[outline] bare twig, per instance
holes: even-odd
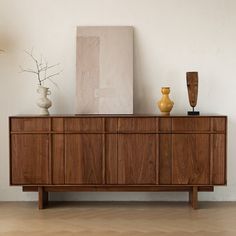
[[[46,62],[46,66],[41,68],[42,71],[49,69],[50,69],[59,65],[61,65],[59,63],[49,66],[48,67]]]
[[[46,77],[47,78],[45,78],[40,81],[44,81],[55,76],[59,75],[61,73],[59,72],[57,73],[56,73]]]
[[[31,52],[26,51],[28,50],[23,51],[27,54],[38,64],[38,63],[37,59],[33,56],[33,50],[32,48]]]
[[[25,69],[20,66],[21,72],[27,72],[37,74],[37,72],[30,69]]]
[[[45,79],[47,76],[47,72],[48,64],[49,63],[45,62],[46,66],[45,67],[44,73],[45,71],[44,76]]]
[[[39,61],[33,54],[33,49],[32,47],[31,52],[25,50],[24,52],[31,57],[31,59],[35,62],[36,68],[36,70],[29,69],[25,69],[20,66],[21,72],[25,72],[32,73],[37,75],[37,78],[40,86],[41,85],[43,84],[41,83],[47,80],[48,80],[54,84],[55,85],[57,84],[51,80],[51,78],[60,74],[60,72],[52,74],[48,76],[47,74],[48,70],[53,68],[59,65],[59,63],[49,66],[46,60],[44,59],[43,58],[41,54],[40,59]],[[43,77],[45,78],[42,78],[42,74],[43,72]]]
[[[39,83],[39,85],[41,85],[40,72],[38,60],[33,56],[33,47],[30,53],[29,52],[25,50],[26,55],[27,54],[35,61],[37,69],[37,75]]]
[[[48,78],[49,81],[53,84],[54,84],[55,87],[60,88],[58,86],[52,79]]]

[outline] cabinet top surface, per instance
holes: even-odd
[[[139,117],[148,117],[167,118],[179,117],[182,118],[187,117],[192,118],[211,117],[227,117],[226,115],[210,114],[199,115],[195,116],[190,115],[172,115],[166,116],[158,114],[56,114],[46,115],[26,114],[21,114],[19,115],[13,115],[8,117],[13,118],[26,118],[24,117],[38,118],[63,117],[72,117],[76,118],[77,117],[86,118],[103,117],[107,118],[112,117],[122,117],[126,118]]]

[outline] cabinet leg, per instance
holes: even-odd
[[[189,192],[189,204],[192,205],[192,197],[193,193],[192,188]]]
[[[197,186],[193,186],[191,191],[189,191],[189,202],[191,205],[193,209],[197,209],[198,207],[198,188]]]
[[[48,203],[48,192],[45,192],[43,187],[38,187],[38,208],[40,209],[44,209],[45,207]]]

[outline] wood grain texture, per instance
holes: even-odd
[[[134,115],[135,116],[117,115],[108,116],[104,115],[83,115],[78,116],[20,117],[10,117],[10,167],[11,185],[23,185],[25,190],[34,190],[39,191],[39,203],[43,208],[42,196],[49,191],[189,191],[193,208],[197,207],[197,191],[213,191],[213,185],[226,185],[226,151],[227,117],[221,116],[207,116],[181,117],[174,116],[166,117]]]
[[[44,191],[44,187],[40,187],[42,186],[38,187],[38,209],[42,210],[43,209],[47,206],[48,202],[48,192],[46,192]]]
[[[21,132],[34,131],[50,131],[50,119],[48,118],[25,118],[21,117],[23,118],[15,118],[10,120],[11,124],[11,131]]]
[[[11,137],[11,170],[12,168],[11,184],[20,184],[24,185],[31,184],[49,184],[49,139],[48,135],[44,134],[23,134],[19,135],[14,133]]]
[[[189,192],[189,202],[191,205],[193,209],[197,209],[198,207],[198,188],[197,186],[193,186]]]
[[[120,132],[124,131],[125,133],[126,131],[133,132],[156,132],[156,118],[119,118],[118,121],[118,131]]]
[[[118,144],[117,140],[118,138],[117,134],[106,134],[105,140],[106,144],[105,157],[106,155],[106,169],[105,167],[106,173],[106,184],[118,184],[118,151],[117,153]]]
[[[64,143],[64,135],[60,134],[53,134],[52,137],[52,180],[53,184],[65,184],[65,163],[64,150],[65,152]]]
[[[188,92],[189,102],[191,106],[191,107],[195,107],[197,103],[198,91],[198,72],[187,72],[186,75],[186,79]]]
[[[156,174],[155,172],[156,178],[156,185],[159,185],[160,183],[160,170],[159,166],[160,162],[160,144],[159,140],[160,138],[160,134],[156,134],[155,143],[155,162]],[[156,126],[158,130],[158,125],[159,125],[157,121],[159,120],[157,118],[156,122]]]
[[[195,118],[190,117],[187,117],[183,118],[173,118],[172,121],[172,131],[210,131],[210,118],[204,117],[198,117],[200,118],[193,117]]]
[[[211,118],[212,124],[212,126],[211,130],[214,131],[221,131],[226,132],[226,118]]]
[[[103,149],[103,145],[102,141],[103,139],[101,134],[65,134],[65,161],[66,165],[65,170],[66,171],[65,176],[65,184],[101,184],[103,177],[102,173],[103,165],[102,167]]]
[[[172,133],[171,132],[172,128],[172,118],[159,118],[159,131],[163,131]]]
[[[52,131],[56,131],[63,132],[64,130],[64,118],[53,118],[51,119],[52,121]]]
[[[118,118],[106,118],[105,131],[108,132],[117,132],[118,128]]]
[[[69,118],[65,119],[65,131],[82,132],[103,132],[104,129],[103,124],[103,118]]]
[[[175,184],[209,184],[210,180],[210,138],[208,134],[173,134],[172,139],[172,183]]]
[[[123,191],[139,192],[143,191],[148,192],[180,192],[178,191],[184,192],[188,192],[192,190],[193,186],[170,185],[117,185],[110,185],[106,184],[108,185],[72,185],[68,186],[62,185],[52,186],[54,185],[46,186],[44,187],[45,191],[50,192],[66,192],[64,191],[73,192],[83,192],[93,191],[120,192],[118,191],[125,192]],[[215,187],[211,186],[197,186],[199,192],[213,192]],[[26,192],[38,192],[38,186],[23,186],[23,191]]]
[[[171,134],[160,134],[159,137],[159,174],[159,183],[162,184],[171,184],[172,182],[172,138]]]
[[[156,140],[156,134],[119,134],[118,137],[118,184],[155,184],[156,182],[156,146],[155,148]]]
[[[162,115],[160,115],[153,113],[146,113],[124,114],[77,114],[79,113],[73,114],[51,114],[47,116],[36,115],[32,114],[16,115],[9,116],[10,119],[21,118],[102,118],[100,117],[107,118],[225,118],[226,120],[227,116],[223,115],[218,115],[210,114],[191,116],[192,117],[185,115],[175,115],[171,114],[171,115],[167,117]]]
[[[221,134],[214,134],[213,137],[213,143],[211,149],[212,147],[213,157],[213,165],[212,180],[213,184],[219,185],[223,185],[226,184],[226,161],[225,157],[226,153],[225,140],[226,139],[225,135]]]

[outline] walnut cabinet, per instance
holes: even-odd
[[[226,143],[227,117],[223,116],[169,116],[165,117],[152,115],[71,115],[65,116],[12,116],[9,121],[10,125],[10,184],[23,186],[23,191],[39,191],[39,209],[43,208],[47,202],[48,192],[73,191],[189,191],[189,200],[193,208],[197,208],[197,191],[214,191],[214,186],[226,185]]]

